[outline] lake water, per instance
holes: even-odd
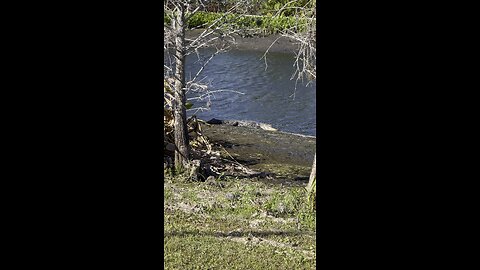
[[[218,92],[210,97],[210,111],[189,111],[189,115],[195,114],[200,118],[206,120],[213,118],[222,119],[249,120],[271,124],[275,128],[283,131],[316,136],[316,86],[315,82],[308,86],[301,82],[297,83],[297,87],[295,91],[295,80],[290,80],[293,73],[294,54],[269,52],[267,59],[268,66],[266,70],[265,60],[261,58],[264,52],[258,51],[233,50],[214,57],[199,77],[210,83],[210,91],[223,90],[230,90],[242,92],[243,94],[228,92]],[[186,76],[187,80],[194,76],[199,67],[197,55],[189,55],[187,59]],[[205,106],[208,100],[192,100],[194,107]],[[201,56],[208,55],[209,51],[202,51]],[[190,92],[187,97],[194,97]]]

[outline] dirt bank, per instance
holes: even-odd
[[[271,35],[264,37],[242,37],[238,35],[235,36],[236,42],[235,49],[244,50],[249,50],[266,51],[272,44],[276,40],[275,44],[271,47],[269,51],[272,52],[293,53],[297,50],[297,45],[290,40],[277,34],[275,35]],[[187,31],[186,36],[188,38],[194,38],[198,36],[203,30],[199,29]]]
[[[274,173],[277,180],[299,180],[303,182],[307,181],[309,176],[316,148],[316,138],[275,131],[264,130],[259,128],[255,128],[239,126],[221,125],[202,125],[205,134],[220,150],[222,147],[240,163],[254,170]]]

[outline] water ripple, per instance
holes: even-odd
[[[290,79],[293,73],[294,54],[272,53],[267,57],[269,69],[265,70],[265,62],[261,59],[263,52],[234,50],[227,53],[216,56],[204,70],[202,77],[206,76],[208,81],[211,81],[211,90],[225,89],[243,92],[243,95],[227,92],[216,93],[212,103],[211,110],[197,113],[199,117],[207,120],[212,118],[246,120],[250,120],[268,123],[280,130],[310,135],[315,135],[316,131],[315,118],[316,120],[315,110],[316,98],[315,91],[316,87],[315,83],[307,87],[298,83],[296,91],[295,90],[295,82]],[[187,59],[187,73],[195,74],[198,69],[198,65],[193,59]],[[204,102],[197,102],[198,107]],[[295,92],[295,100],[291,95]],[[206,56],[208,51],[201,53]]]

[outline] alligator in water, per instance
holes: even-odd
[[[242,126],[255,128],[259,128],[264,130],[273,131],[278,131],[269,124],[261,123],[253,121],[233,120],[221,120],[214,118],[213,118],[205,123],[212,124],[221,124],[233,126]]]

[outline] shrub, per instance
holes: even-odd
[[[271,34],[278,33],[283,30],[295,28],[295,31],[304,31],[305,27],[305,19],[293,17],[280,16],[274,17],[270,15],[268,16],[245,16],[234,14],[229,14],[222,19],[221,23],[225,23],[232,24],[235,29],[253,29],[266,34]],[[224,13],[204,12],[197,12],[187,21],[188,29],[206,27],[225,15]],[[166,15],[164,18],[164,23],[169,24],[170,20]]]

